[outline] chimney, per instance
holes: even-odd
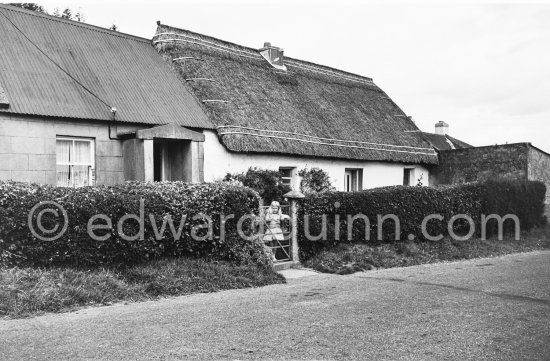
[[[449,125],[443,121],[439,121],[439,122],[435,124],[435,133],[439,135],[447,135],[448,133]]]
[[[282,70],[286,70],[286,66],[284,64],[284,49],[272,46],[270,42],[265,42],[263,48],[259,49],[260,54],[274,67]]]

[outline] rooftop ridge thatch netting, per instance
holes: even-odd
[[[345,147],[359,148],[386,151],[390,151],[417,154],[433,155],[433,148],[418,147],[397,145],[386,144],[349,140],[326,138],[291,132],[269,130],[254,128],[229,125],[216,127],[220,136],[237,134],[252,135],[263,137],[293,140],[312,143]]]
[[[412,131],[419,131],[414,123],[371,79],[353,74],[291,58],[284,58],[288,71],[275,70],[260,54],[257,50],[169,26],[159,24],[152,43],[179,75],[180,79],[194,94],[210,119],[216,126],[220,140],[228,150],[238,152],[273,153],[346,159],[409,163],[438,164],[437,156],[431,145]]]
[[[256,49],[244,46],[209,36],[193,32],[188,30],[184,30],[165,25],[161,25],[165,31],[156,33],[153,38],[153,45],[160,45],[168,43],[175,43],[179,41],[187,42],[215,48],[221,51],[231,52],[239,56],[247,57],[263,61],[263,58]],[[285,57],[285,64],[313,71],[327,74],[369,84],[373,84],[372,78],[362,76],[319,64],[289,57]]]

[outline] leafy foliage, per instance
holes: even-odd
[[[229,260],[245,264],[252,263],[269,264],[269,258],[263,253],[263,244],[243,241],[236,232],[237,222],[241,217],[256,212],[259,200],[257,193],[248,188],[221,184],[188,184],[180,182],[147,183],[131,182],[115,186],[104,186],[77,188],[60,188],[0,181],[0,263],[21,266],[41,266],[64,265],[91,267],[110,265],[129,265],[153,259],[186,255]],[[67,230],[60,239],[52,241],[42,241],[33,235],[28,224],[29,211],[41,201],[55,201],[66,210],[69,221]],[[88,222],[94,216],[100,214],[112,221],[110,225],[106,219],[95,220],[92,224],[105,226],[105,229],[94,229],[95,236],[106,240],[92,240],[88,233]],[[64,223],[50,214],[44,214],[41,223],[46,230],[54,229],[55,225]],[[131,219],[121,222],[124,216],[131,214],[141,218],[140,203],[143,199],[143,227],[135,220]],[[225,223],[225,238],[221,235],[220,216],[235,215]],[[253,234],[253,222],[243,223],[244,234]],[[212,218],[212,237],[208,237],[207,220],[202,214]],[[38,215],[34,214],[30,221],[37,222]],[[173,230],[170,225],[167,216],[171,216]],[[166,225],[162,233],[162,226],[165,221]],[[137,239],[127,240],[135,235]]]
[[[72,20],[80,22],[84,22],[84,16],[82,12],[78,12],[73,14],[73,11],[69,8],[65,8],[62,12],[59,8],[55,8],[53,12],[50,15],[58,17],[65,19]],[[19,7],[25,9],[42,13],[49,14],[44,7],[35,3],[8,3],[8,5]]]
[[[301,192],[305,194],[314,193],[321,193],[335,190],[329,177],[328,173],[323,170],[315,167],[310,169],[306,168],[299,171],[298,174],[302,179],[300,183],[300,188]]]
[[[279,171],[273,170],[262,169],[255,167],[250,167],[246,173],[234,173],[236,174],[227,173],[223,180],[225,182],[241,184],[258,192],[260,196],[266,203],[270,203],[272,201],[283,201],[283,195],[291,190],[290,187],[282,183],[282,176]]]
[[[48,14],[44,7],[35,3],[8,3],[8,5],[14,6],[29,10],[39,12]]]
[[[477,236],[481,231],[481,216],[494,214],[499,215],[513,214],[518,217],[522,231],[544,223],[544,203],[546,188],[542,182],[500,181],[498,182],[476,183],[439,187],[417,187],[397,186],[385,187],[359,192],[329,192],[307,195],[300,208],[299,223],[299,240],[301,257],[304,261],[324,249],[333,247],[340,243],[371,243],[404,240],[427,241],[422,232],[422,222],[427,215],[438,214],[442,216],[442,220],[433,219],[426,223],[427,233],[432,236],[449,235],[448,226],[450,220],[454,215],[465,214],[471,217],[474,222]],[[309,217],[309,234],[313,236],[322,234],[322,217],[326,217],[326,240],[309,241],[305,235],[304,215]],[[467,221],[462,218],[453,223],[453,232],[460,236],[466,235],[470,229]],[[370,233],[361,218],[351,222],[351,233],[348,240],[348,215],[352,217],[358,214],[366,215],[370,224]],[[399,219],[401,233],[397,235],[394,220],[378,221],[378,216],[393,215]],[[498,232],[498,223],[493,220],[487,223],[487,237]],[[513,231],[514,223],[507,220],[504,224],[504,231]],[[335,215],[339,216],[339,225],[335,220]],[[377,237],[380,231],[382,238]]]

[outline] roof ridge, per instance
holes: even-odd
[[[32,16],[44,18],[53,21],[64,23],[75,26],[80,27],[114,36],[125,38],[137,41],[149,43],[150,39],[145,38],[130,34],[112,30],[83,22],[76,21],[62,18],[48,14],[39,12],[5,4],[0,3],[0,9],[3,9],[23,13],[27,15]]]
[[[169,25],[164,24],[160,23],[158,27],[164,27],[188,33],[189,35],[193,35],[200,38],[206,38],[202,41],[209,41],[215,43],[220,43],[216,45],[229,46],[227,45],[237,48],[236,50],[240,50],[249,51],[259,55],[258,49],[242,45],[221,39],[217,38],[213,36],[203,34],[186,29],[176,27]],[[162,34],[156,33],[153,38]]]
[[[332,67],[308,61],[290,57],[285,55],[285,59],[290,61],[285,64],[292,66],[298,66],[305,70],[325,72],[331,75],[337,76],[347,80],[351,80],[355,81],[364,82],[370,85],[374,85],[372,78],[360,75]],[[185,29],[179,28],[169,25],[163,24],[159,24],[159,27],[163,27],[175,31],[180,31],[188,34],[178,34],[182,36],[196,37],[198,41],[208,42],[221,47],[234,47],[233,51],[244,52],[249,52],[259,56],[259,59],[262,59],[258,49],[253,48],[217,38],[212,36],[199,33]],[[153,42],[156,36],[168,34],[164,32],[159,33],[157,27],[157,32],[153,37]]]
[[[354,73],[329,66],[305,60],[289,57],[285,56],[286,59],[291,60],[291,62],[296,62],[300,63],[304,65],[318,68],[322,70],[325,70],[337,73],[339,73],[344,76],[352,77],[373,82],[372,78]]]

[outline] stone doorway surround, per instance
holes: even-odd
[[[169,124],[151,128],[138,130],[134,132],[121,134],[119,136],[124,137],[123,143],[124,173],[125,180],[155,181],[155,144],[173,144],[170,148],[173,157],[172,166],[176,170],[173,177],[169,180],[178,180],[198,183],[204,181],[204,150],[203,145],[205,138],[201,132],[195,131],[173,124]]]

